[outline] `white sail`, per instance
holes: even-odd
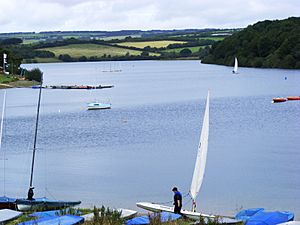
[[[206,104],[206,107],[203,121],[202,128],[198,150],[192,181],[190,189],[190,194],[193,200],[195,201],[203,181],[206,163],[208,145],[209,127],[209,92],[208,92]]]
[[[238,67],[238,61],[236,57],[235,58],[234,68],[233,72],[236,73],[237,73]]]

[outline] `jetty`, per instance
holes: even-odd
[[[99,85],[95,86],[91,85],[53,85],[49,86],[43,86],[43,88],[50,89],[75,89],[79,90],[86,89],[98,89],[111,88],[115,86],[113,85]],[[40,87],[34,86],[31,87],[34,88],[38,88]]]

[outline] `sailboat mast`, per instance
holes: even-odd
[[[41,77],[41,81],[39,91],[38,104],[37,108],[36,121],[35,129],[34,142],[32,158],[31,172],[30,179],[30,187],[28,188],[32,188],[33,182],[33,174],[35,158],[36,147],[37,137],[38,126],[39,118],[40,104],[41,100],[42,86],[43,81],[43,77]]]

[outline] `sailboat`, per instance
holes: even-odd
[[[198,150],[194,171],[192,180],[189,192],[189,194],[192,199],[192,211],[182,209],[181,214],[191,219],[199,220],[200,216],[205,217],[214,218],[214,215],[203,214],[199,212],[196,212],[196,198],[198,194],[203,181],[205,169],[207,154],[208,147],[209,125],[209,91],[208,93],[206,103],[206,107],[203,121],[202,128]],[[167,206],[153,203],[144,202],[140,202],[135,204],[141,208],[154,212],[174,212],[174,207]]]
[[[235,56],[234,68],[232,72],[232,73],[237,74],[238,72],[237,73],[238,69],[238,61],[236,57]]]
[[[39,115],[41,98],[42,90],[42,79],[41,82],[39,89],[39,93],[37,110],[36,119],[35,130],[34,141],[32,157],[31,170],[30,178],[30,182],[27,199],[23,198],[24,199],[16,199],[17,209],[21,211],[25,211],[37,209],[41,210],[45,210],[56,209],[74,206],[79,204],[82,202],[80,201],[67,201],[55,200],[51,200],[45,197],[41,198],[33,198],[34,193],[33,178],[34,167],[35,159],[36,148],[38,129]]]

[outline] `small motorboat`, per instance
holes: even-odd
[[[288,95],[287,100],[300,100],[300,96],[289,96]]]
[[[98,110],[107,109],[111,109],[111,104],[109,103],[105,103],[93,102],[88,104],[88,108],[86,109],[91,110]]]
[[[287,101],[287,99],[282,97],[276,97],[278,98],[273,98],[273,103],[278,103]]]

